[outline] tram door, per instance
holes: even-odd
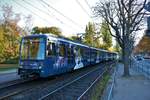
[[[58,71],[59,73],[66,72],[67,60],[66,52],[67,54],[66,49],[66,44],[62,42],[59,44],[59,52],[57,60],[58,67]]]
[[[73,52],[73,46],[72,45],[68,45],[67,48],[67,55],[68,63],[67,61],[68,66],[66,67],[70,68],[68,70],[74,69],[72,68],[75,66],[74,63],[74,58],[75,60]]]
[[[49,41],[47,45],[47,50],[46,54],[47,52],[46,63],[46,71],[48,71],[48,73],[53,73],[50,71],[53,71],[53,65],[55,64],[56,60],[56,43]]]

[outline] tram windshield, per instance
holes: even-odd
[[[45,55],[45,45],[44,38],[25,38],[22,40],[21,47],[21,58],[22,60],[27,59],[40,60],[44,59]]]

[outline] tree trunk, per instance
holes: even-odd
[[[124,67],[124,71],[123,76],[125,77],[129,77],[130,75],[129,70],[130,58],[129,59],[130,55],[128,46],[125,46],[122,50],[122,54]]]

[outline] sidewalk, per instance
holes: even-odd
[[[16,69],[12,69],[14,70],[2,71],[0,73],[0,83],[3,83],[9,81],[15,80],[20,78],[17,74],[17,70]]]
[[[17,73],[17,69],[9,69],[11,70],[4,71],[0,71],[0,75],[5,74],[13,73]]]
[[[116,75],[116,82],[113,93],[113,97],[112,100],[150,100],[150,80],[149,80],[139,73],[134,71],[135,70],[130,69],[130,71],[131,77],[127,78],[122,77],[123,71],[123,66],[122,64],[118,64],[118,66],[116,67],[118,67]]]

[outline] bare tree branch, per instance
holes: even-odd
[[[143,2],[142,2],[138,0],[119,0],[115,1],[111,0],[112,1],[106,1],[98,3],[94,9],[94,11],[97,16],[98,17],[102,17],[111,27],[115,32],[115,34],[113,34],[110,32],[112,36],[116,38],[117,42],[118,42],[122,49],[123,58],[125,67],[125,71],[124,74],[128,74],[129,76],[129,71],[128,66],[129,62],[129,58],[131,54],[133,49],[136,36],[137,32],[137,31],[141,30],[141,25],[145,15],[148,13],[144,12],[143,11],[144,7],[147,1],[148,0],[143,0]],[[109,31],[111,31],[110,29]]]
[[[141,12],[144,8],[146,4],[147,0],[144,0],[144,2],[141,8],[139,8],[139,9],[135,15],[135,16],[132,21],[131,23],[134,23],[136,19]]]

